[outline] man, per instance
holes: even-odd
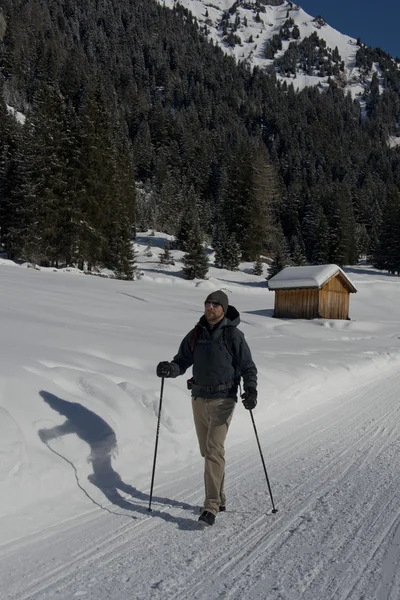
[[[196,327],[188,333],[181,343],[178,353],[171,362],[160,362],[157,367],[157,376],[162,377],[176,377],[185,373],[187,369],[193,365],[193,378],[188,381],[188,387],[192,392],[192,404],[195,426],[201,453],[205,460],[205,500],[203,510],[199,520],[208,525],[214,525],[216,513],[226,510],[226,499],[224,491],[225,454],[224,443],[236,404],[239,381],[242,376],[244,384],[243,404],[248,411],[254,409],[257,403],[257,371],[244,335],[237,327],[240,321],[240,314],[234,307],[229,305],[228,296],[220,290],[210,293],[205,301],[205,310]]]

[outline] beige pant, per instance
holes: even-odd
[[[205,496],[204,509],[216,515],[220,505],[225,505],[226,501],[224,490],[225,464],[225,454],[224,443],[232,417],[236,402],[234,398],[226,398],[208,399],[197,397],[192,399],[192,404],[195,426],[201,454],[205,459],[204,479],[205,483]]]

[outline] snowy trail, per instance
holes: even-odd
[[[3,600],[69,599],[79,597],[96,600],[155,599],[199,599],[338,600],[397,600],[400,596],[400,572],[396,567],[400,560],[400,374],[394,371],[310,408],[301,415],[269,428],[259,431],[278,514],[268,514],[270,503],[255,439],[228,448],[227,471],[228,513],[218,516],[215,527],[200,532],[192,527],[202,500],[202,483],[198,463],[175,474],[174,484],[160,473],[155,495],[174,500],[186,508],[155,503],[152,515],[146,515],[146,503],[125,495],[133,510],[108,504],[114,515],[98,509],[57,527],[0,548],[0,574]]]

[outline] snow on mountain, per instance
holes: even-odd
[[[190,10],[202,27],[206,27],[209,38],[222,47],[224,51],[239,60],[247,60],[254,66],[258,66],[264,69],[273,68],[274,62],[285,53],[292,41],[299,43],[314,33],[326,42],[327,48],[334,52],[336,47],[344,64],[344,70],[337,75],[340,85],[351,90],[354,97],[361,94],[364,88],[360,72],[356,65],[356,54],[359,48],[355,39],[341,33],[331,27],[320,17],[312,17],[299,6],[290,1],[270,0],[179,0],[179,4]],[[294,75],[286,77],[278,74],[279,79],[294,83],[295,89],[301,89],[307,86],[326,84],[329,77],[306,73],[299,67]],[[288,29],[290,39],[282,39],[282,49],[277,51],[273,59],[264,57],[265,44],[280,33],[285,24]],[[163,4],[171,8],[176,4],[176,0],[159,0]],[[293,30],[297,31],[293,38]],[[226,31],[232,35],[227,37]]]
[[[389,140],[389,144],[391,148],[395,148],[400,146],[400,137],[392,136],[390,136]]]
[[[17,121],[23,125],[24,123],[25,125],[26,117],[23,113],[22,113],[16,110],[14,107],[7,105],[7,109],[9,113],[13,115]]]

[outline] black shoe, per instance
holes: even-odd
[[[199,521],[204,523],[210,526],[214,524],[215,522],[215,517],[211,512],[204,510],[200,517],[199,516]]]
[[[220,511],[218,512],[225,512],[226,510],[226,505],[220,505],[218,510]],[[201,514],[204,510],[204,508],[202,507],[201,508],[200,506],[199,511]]]

